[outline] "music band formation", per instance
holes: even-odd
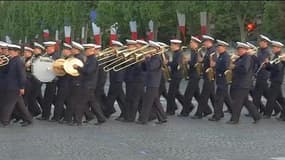
[[[31,46],[22,47],[18,45],[0,42],[0,118],[3,126],[9,125],[10,121],[19,122],[25,127],[33,123],[33,116],[40,120],[72,125],[81,125],[90,121],[96,117],[97,121],[96,125],[102,124],[116,112],[114,105],[117,101],[121,114],[115,119],[124,122],[135,122],[139,124],[146,124],[150,121],[157,119],[157,124],[167,123],[167,116],[175,115],[177,109],[176,98],[182,106],[182,111],[178,113],[178,117],[188,117],[192,111],[196,110],[191,119],[201,119],[210,115],[208,121],[220,121],[224,116],[224,103],[231,117],[227,124],[238,124],[243,105],[248,109],[248,114],[256,123],[262,118],[269,118],[273,116],[278,116],[278,120],[285,121],[285,100],[282,94],[282,87],[285,65],[285,57],[282,51],[284,45],[280,42],[271,40],[263,35],[259,35],[259,48],[248,42],[237,42],[235,53],[228,53],[229,44],[221,40],[216,40],[208,35],[203,35],[201,40],[192,36],[188,46],[182,46],[182,41],[178,39],[170,40],[170,45],[160,42],[137,40],[127,40],[125,45],[118,41],[113,40],[110,46],[104,49],[99,45],[89,43],[83,44],[72,41],[71,44],[63,43],[61,53],[56,51],[56,42],[48,41],[41,44],[36,42]],[[184,95],[180,91],[180,83],[185,78],[188,82]],[[167,105],[165,111],[160,101],[161,95],[166,99]],[[105,93],[106,78],[109,73],[109,85],[107,93]],[[192,102],[193,97],[199,103],[196,107]],[[203,84],[202,88],[198,87],[201,80]],[[266,98],[266,103],[262,102],[262,97]],[[43,84],[45,88],[42,96],[42,89]],[[169,83],[168,90],[165,83]],[[54,104],[53,114],[51,109]]]

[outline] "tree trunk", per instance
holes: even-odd
[[[245,42],[247,38],[247,33],[245,29],[245,16],[243,17],[240,15],[236,15],[240,31],[240,40],[243,42]]]

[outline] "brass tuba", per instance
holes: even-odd
[[[230,58],[229,66],[227,70],[224,72],[225,78],[227,83],[230,84],[232,83],[232,68],[231,67],[235,61],[240,57],[234,53],[233,53],[231,57]]]

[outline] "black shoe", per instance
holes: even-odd
[[[238,121],[227,121],[226,124],[230,124],[233,125],[238,124]]]
[[[271,117],[267,115],[265,115],[261,118],[266,119],[270,119]]]
[[[285,118],[279,117],[275,118],[279,121],[285,121]]]
[[[190,115],[188,114],[182,113],[176,116],[180,117],[188,117]]]
[[[167,120],[162,120],[164,121],[158,121],[154,123],[156,124],[162,124],[167,122]]]
[[[247,113],[246,115],[245,113],[245,117],[252,117],[251,114]]]
[[[208,113],[203,113],[203,117],[207,117],[209,115],[213,113],[211,112],[206,112]]]
[[[33,123],[29,121],[25,121],[20,125],[23,127],[24,127],[28,126],[32,124]]]
[[[50,119],[52,120],[48,120],[48,122],[59,122],[59,120],[55,119]]]
[[[124,117],[118,117],[114,120],[120,121],[124,121],[125,120]]]
[[[107,121],[99,121],[97,122],[93,125],[98,125],[96,126],[101,125]]]
[[[38,120],[44,121],[49,119],[44,117],[35,118]]]
[[[220,119],[221,118],[212,117],[207,120],[212,121],[219,121]]]
[[[145,125],[147,124],[147,122],[137,121],[136,124]]]
[[[18,123],[20,120],[21,119],[16,119],[12,122],[14,123]]]
[[[192,116],[191,119],[202,119],[204,117],[196,115],[194,116]]]
[[[260,118],[259,118],[255,120],[254,120],[253,124],[256,124],[260,122]]]
[[[166,114],[169,116],[171,116],[175,115],[175,112],[167,112]]]

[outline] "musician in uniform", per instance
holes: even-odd
[[[231,101],[230,98],[228,91],[228,83],[225,76],[226,76],[225,73],[229,68],[230,62],[230,57],[228,53],[227,52],[227,47],[229,47],[229,45],[227,42],[219,40],[217,40],[217,52],[219,56],[218,57],[216,61],[216,86],[215,98],[214,113],[212,117],[208,119],[210,120],[208,121],[218,121],[224,116],[223,111],[223,106],[224,102],[227,99]]]
[[[5,82],[5,77],[7,73],[7,66],[1,66],[3,62],[1,58],[0,61],[0,107],[2,107],[3,99],[5,91],[5,89],[4,91],[6,85]],[[0,56],[3,56],[8,55],[8,49],[7,51],[8,45],[8,44],[4,42],[0,41]]]
[[[38,80],[33,74],[32,79],[32,85],[33,83],[31,93],[33,97],[35,97],[41,108],[43,106],[43,102],[42,89],[41,91],[42,84],[40,80]],[[32,63],[33,65],[33,62],[37,60],[41,55],[42,57],[43,52],[45,51],[45,47],[42,45],[36,42],[34,42],[33,50],[34,50],[33,54]]]
[[[190,45],[191,50],[190,61],[188,62],[189,66],[189,71],[188,76],[189,74],[189,79],[187,87],[184,94],[184,100],[185,102],[182,110],[179,116],[185,117],[189,116],[190,112],[194,109],[194,105],[192,103],[192,99],[194,96],[198,103],[199,102],[200,94],[200,89],[199,85],[200,77],[200,72],[199,74],[197,68],[196,64],[201,63],[202,58],[201,60],[202,55],[198,52],[199,44],[201,44],[201,40],[193,36],[191,36]]]
[[[272,63],[270,63],[269,59],[265,59],[265,69],[269,71],[270,73],[270,82],[271,82],[269,90],[268,99],[265,110],[264,114],[264,118],[270,118],[273,110],[273,106],[277,105],[274,103],[278,102],[282,108],[282,113],[280,117],[277,119],[284,121],[285,121],[285,104],[284,97],[282,94],[282,85],[284,77],[285,63],[278,57],[282,55],[281,54],[282,49],[284,46],[281,42],[275,41],[271,41],[272,49],[274,56],[272,60]]]
[[[26,73],[27,78],[25,91],[26,91],[25,95],[24,96],[25,103],[28,108],[30,112],[34,117],[39,115],[40,113],[41,115],[41,109],[38,103],[35,95],[34,92],[35,91],[33,86],[35,85],[34,82],[35,77],[32,74],[31,70],[33,57],[34,57],[33,54],[34,50],[31,48],[26,46],[25,48],[24,46],[24,57]]]
[[[24,121],[21,126],[27,126],[31,124],[32,124],[32,117],[24,103],[23,96],[25,93],[25,84],[26,80],[25,69],[24,64],[20,57],[21,46],[10,44],[8,45],[9,59],[9,63],[7,67],[8,67],[7,74],[5,77],[5,95],[3,99],[3,105],[1,117],[1,121],[3,125],[3,126],[7,126],[10,122],[11,116],[14,110],[17,110],[20,114],[21,112],[21,117]]]
[[[168,62],[169,67],[170,65],[171,75],[171,80],[169,85],[167,101],[167,109],[166,111],[168,115],[174,115],[177,108],[178,108],[176,103],[175,100],[177,98],[179,102],[180,102],[183,107],[184,103],[184,99],[183,95],[179,92],[180,83],[183,77],[181,70],[182,57],[181,46],[182,41],[177,39],[173,39],[169,41],[171,43],[170,47],[173,54],[172,62]]]
[[[55,102],[56,90],[56,80],[52,80],[54,81],[48,82],[46,83],[46,87],[45,89],[43,102],[42,109],[42,116],[37,119],[42,120],[49,120],[51,113],[51,105]],[[54,60],[55,60],[61,57],[60,56],[56,51],[56,42],[52,41],[48,41],[43,43],[46,48],[46,54],[45,54],[42,56],[49,57]]]
[[[82,73],[82,86],[78,93],[75,94],[77,94],[77,98],[72,101],[76,102],[72,104],[76,105],[75,106],[71,108],[74,108],[75,118],[74,116],[75,124],[77,125],[81,125],[82,121],[83,114],[86,112],[87,108],[91,107],[91,108],[95,114],[97,121],[96,125],[103,124],[106,120],[106,118],[103,113],[101,108],[96,100],[95,94],[95,90],[97,82],[98,68],[98,62],[97,62],[95,54],[98,52],[101,47],[100,45],[88,44],[84,44],[83,46],[85,49],[86,61],[83,67],[80,67],[74,64],[74,68],[78,70],[81,75]]]
[[[255,105],[260,111],[260,112],[264,112],[264,106],[261,101],[262,96],[267,97],[266,94],[266,93],[268,90],[268,81],[270,72],[260,65],[264,62],[265,62],[265,59],[270,58],[270,52],[269,45],[271,41],[269,38],[263,35],[260,35],[259,46],[260,47],[257,53],[257,60],[255,63],[257,64],[257,68],[258,68],[256,72],[256,80],[255,87],[253,91],[253,101]],[[259,68],[260,66],[260,70]]]
[[[215,39],[213,37],[206,35],[204,35],[202,36],[203,40],[203,44],[204,46],[207,50],[203,59],[203,80],[204,78],[203,86],[198,104],[198,108],[195,114],[196,115],[191,118],[196,119],[200,119],[204,116],[210,115],[212,112],[211,108],[209,107],[208,102],[209,98],[210,98],[212,105],[213,106],[214,106],[215,98],[215,83],[213,79],[209,79],[210,77],[208,76],[207,69],[212,68],[214,70],[216,58],[215,50],[216,51],[214,44]]]
[[[62,76],[58,76],[57,85],[57,93],[55,99],[55,103],[54,114],[52,118],[51,117],[51,122],[59,122],[64,116],[65,109],[64,105],[68,106],[67,105],[67,101],[69,96],[69,94],[73,93],[70,90],[70,82],[71,76],[68,74],[66,74]],[[62,55],[63,59],[67,59],[71,57],[72,55],[72,51],[71,53],[72,47],[72,46],[66,43],[63,43]]]
[[[136,118],[137,112],[141,110],[142,100],[143,99],[144,87],[145,73],[142,69],[141,65],[143,64],[141,63],[137,63],[127,68],[126,69],[125,74],[126,94],[126,121],[130,122],[134,122]],[[138,49],[149,44],[145,41],[141,40],[134,41],[136,40],[126,40],[128,48],[132,49],[133,48]]]
[[[238,124],[243,104],[246,106],[249,112],[252,116],[254,120],[254,124],[255,123],[259,121],[261,116],[257,110],[256,106],[250,101],[248,99],[249,89],[250,91],[252,80],[254,63],[252,58],[247,52],[249,48],[250,47],[246,44],[241,42],[237,42],[237,50],[239,58],[229,67],[231,68],[233,73],[232,82],[230,90],[230,95],[232,99],[232,112],[231,119],[226,123],[231,124]]]
[[[142,109],[139,118],[137,122],[139,124],[146,124],[149,119],[151,113],[153,107],[158,119],[158,124],[166,123],[167,122],[165,113],[160,102],[159,95],[159,89],[162,71],[161,69],[162,63],[162,61],[160,55],[155,53],[151,53],[155,55],[148,54],[146,55],[145,60],[142,65],[143,69],[146,71],[145,86],[145,91],[143,96]],[[160,51],[160,45],[155,42],[151,41],[149,41],[151,47],[157,49],[156,53]]]
[[[109,73],[109,79],[110,83],[108,92],[107,97],[108,100],[107,101],[106,105],[107,109],[104,116],[109,117],[116,112],[115,108],[114,107],[114,103],[116,100],[118,104],[121,111],[121,113],[119,117],[116,118],[119,120],[124,120],[125,115],[125,111],[126,99],[125,94],[122,87],[124,79],[125,70],[122,70],[117,72],[111,71]],[[121,42],[113,40],[112,43],[111,47],[114,49],[116,49],[123,46],[123,45]]]

